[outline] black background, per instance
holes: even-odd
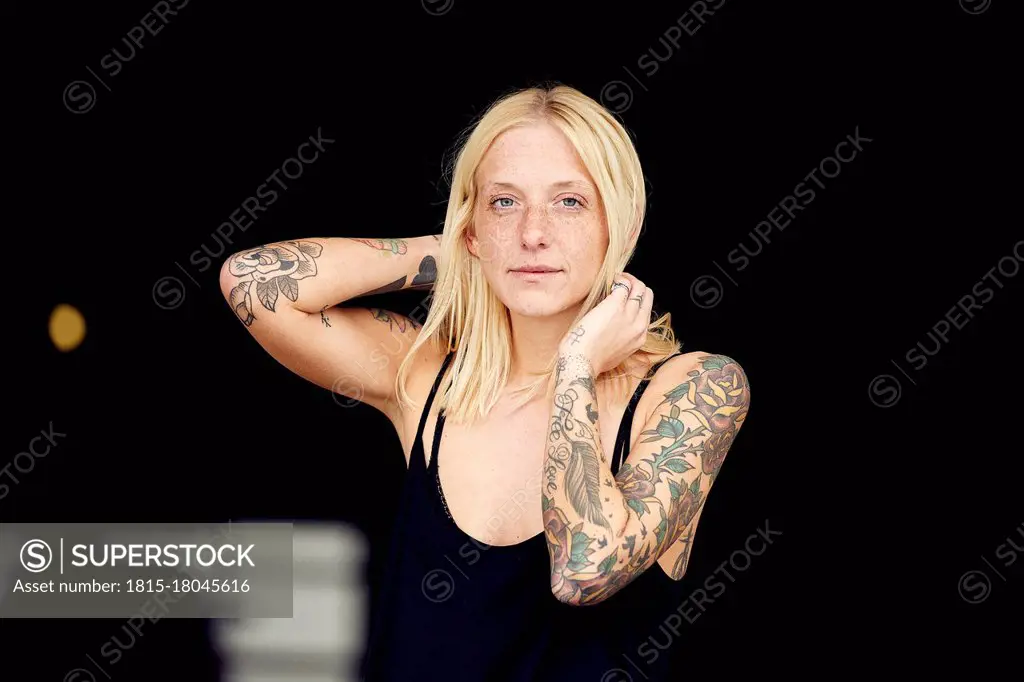
[[[632,92],[621,118],[633,135],[649,184],[649,213],[631,271],[653,287],[687,349],[728,354],[744,365],[752,386],[751,414],[706,505],[687,577],[694,588],[766,521],[783,534],[680,638],[680,674],[877,669],[888,654],[910,665],[993,664],[1010,653],[1000,642],[1024,582],[1023,557],[1003,568],[995,552],[1020,527],[1019,458],[1021,273],[985,280],[995,294],[917,370],[904,356],[958,303],[1020,241],[1019,194],[1019,52],[1005,36],[1010,3],[944,0],[924,4],[728,1],[693,35],[675,33],[678,45],[659,42],[691,4],[501,3],[215,3],[192,0],[112,78],[99,64],[155,3],[4,5],[7,196],[4,205],[11,260],[6,279],[7,402],[2,467],[48,424],[68,436],[0,499],[0,521],[224,521],[231,519],[333,520],[356,524],[371,542],[367,578],[376,576],[405,462],[388,420],[366,406],[343,408],[329,393],[292,375],[255,345],[220,297],[215,267],[202,271],[188,259],[260,184],[318,130],[335,141],[246,232],[233,235],[235,250],[275,240],[317,236],[410,237],[440,232],[447,193],[442,170],[457,136],[494,98],[514,88],[554,80],[621,107],[624,81]],[[120,621],[4,621],[0,640],[11,679],[61,679],[119,630]],[[216,679],[218,664],[202,622],[164,620],[115,666],[118,679]],[[795,220],[740,271],[726,259],[742,242],[754,249],[753,229],[846,135],[871,139]],[[79,349],[60,354],[49,341],[46,322],[54,305],[67,302],[83,311],[89,332]],[[963,573],[988,570],[992,591],[981,604],[968,603],[957,589]],[[94,84],[94,107],[74,114],[61,96],[75,79]],[[180,278],[183,298],[170,310],[153,286],[167,275]],[[691,285],[704,274],[718,276],[720,301],[691,297]],[[378,296],[380,304],[408,313],[423,295]],[[873,395],[868,387],[883,373],[895,376],[902,391]],[[651,74],[649,49],[664,57]]]

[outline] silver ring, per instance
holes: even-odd
[[[617,287],[621,287],[627,290],[627,297],[631,290],[629,285],[623,282],[618,281],[612,284],[611,291],[613,291]]]

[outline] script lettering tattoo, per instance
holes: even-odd
[[[279,293],[294,302],[298,299],[299,280],[315,276],[317,272],[316,259],[322,254],[322,245],[309,241],[286,241],[256,247],[233,255],[229,264],[229,273],[241,280],[230,290],[229,303],[243,324],[249,327],[256,318],[256,301],[267,311],[274,312]]]
[[[570,332],[572,339],[571,344],[574,345],[579,342],[579,338],[583,336],[585,332],[585,330],[582,326],[578,326]]]
[[[329,304],[325,304],[323,308],[320,311],[321,320],[327,328],[331,327],[329,319],[325,314],[325,310],[329,307]]]
[[[634,453],[647,443],[650,452],[644,456],[631,456],[614,477],[628,517],[625,536],[611,536],[615,543],[606,543],[603,537],[595,542],[597,527],[585,524],[573,497],[569,496],[575,516],[557,507],[553,498],[543,495],[542,507],[552,569],[552,591],[562,602],[579,605],[602,601],[623,588],[659,559],[672,579],[680,580],[685,573],[700,512],[728,450],[748,413],[749,389],[744,371],[734,360],[722,355],[701,355],[696,360],[696,369],[688,373],[688,378],[664,393],[652,416],[651,427],[643,431]]]
[[[568,458],[568,449],[563,443],[556,446],[549,446],[547,460],[545,466],[545,474],[547,479],[546,488],[548,494],[553,494],[557,489],[556,479],[558,471],[564,470],[566,462]],[[566,364],[564,357],[558,357],[556,364],[556,376],[555,380],[556,386],[561,385],[561,376]],[[543,499],[546,505],[547,498]],[[549,440],[551,436],[549,431]]]
[[[565,470],[564,483],[566,493],[576,513],[592,522],[612,530],[610,524],[604,515],[600,501],[599,488],[600,471],[598,450],[593,431],[573,414],[573,407],[579,396],[578,385],[588,392],[593,401],[597,402],[595,384],[587,368],[578,373],[561,392],[556,388],[555,400],[556,412],[549,430],[549,457],[557,468]],[[564,358],[559,358],[559,363],[564,369],[565,363],[581,363],[578,357]]]

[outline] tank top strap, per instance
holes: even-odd
[[[425,426],[428,415],[431,409],[434,398],[438,390],[441,380],[454,354],[454,351],[449,351],[442,363],[434,382],[421,414],[415,440],[413,445],[410,465],[410,469],[425,470],[425,453],[422,446],[422,439]]]
[[[621,420],[613,452],[616,453],[612,465],[612,474],[616,475],[621,465],[628,456],[629,436],[635,409],[647,386],[660,367],[673,358],[684,353],[678,351],[654,364],[639,384],[633,394]]]

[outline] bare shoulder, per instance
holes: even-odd
[[[396,399],[394,403],[389,404],[387,412],[405,449],[409,451],[409,442],[415,435],[422,411],[445,357],[445,353],[439,351],[430,343],[425,343],[410,360],[407,378],[406,391],[413,404],[405,405]]]

